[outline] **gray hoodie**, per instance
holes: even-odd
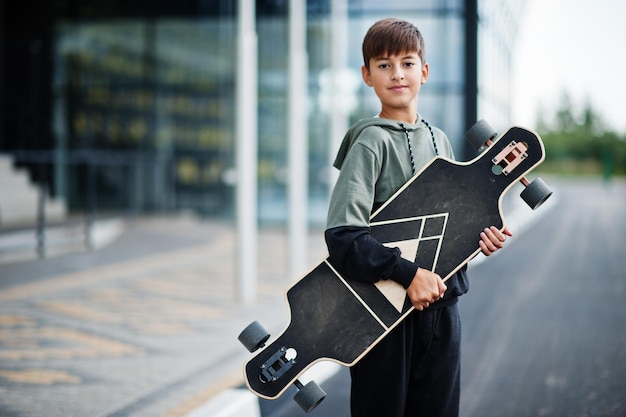
[[[418,172],[425,165],[436,156],[432,135],[418,114],[417,124],[403,124],[397,121],[380,118],[363,119],[353,125],[345,135],[333,165],[341,171],[333,191],[327,219],[327,228],[342,226],[368,226],[372,209],[386,201],[413,176],[406,133],[410,138],[415,167]],[[453,152],[447,137],[440,129],[432,127],[435,143],[439,155],[453,159]]]
[[[373,283],[381,279],[392,279],[407,288],[415,275],[418,265],[403,258],[399,249],[386,247],[372,237],[369,232],[370,214],[406,183],[413,175],[407,139],[408,134],[414,159],[416,174],[437,154],[453,159],[453,153],[446,135],[439,129],[432,127],[433,135],[419,116],[416,124],[403,124],[393,120],[377,118],[363,119],[352,126],[344,137],[334,164],[341,171],[333,191],[329,208],[325,237],[329,252],[331,263],[346,277]],[[445,306],[456,302],[457,297],[467,291],[468,283],[464,267],[447,283],[446,299],[439,301],[432,306]]]

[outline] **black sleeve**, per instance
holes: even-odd
[[[366,227],[359,227],[341,226],[325,230],[325,239],[329,252],[331,264],[344,276],[351,279],[374,283],[382,279],[391,279],[408,288],[419,266],[403,258],[398,248],[388,248],[373,238],[370,234],[370,229]]]

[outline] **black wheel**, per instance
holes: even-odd
[[[527,203],[530,208],[534,210],[541,206],[552,194],[553,192],[547,184],[540,178],[536,178],[524,189],[520,195],[523,200]]]
[[[466,132],[465,136],[465,140],[471,144],[477,151],[481,151],[481,148],[485,147],[488,140],[493,140],[497,136],[497,132],[483,119],[482,119],[477,122]]]
[[[269,339],[270,335],[257,321],[254,321],[243,330],[238,337],[238,340],[247,348],[249,352],[254,352],[265,345],[265,342]]]
[[[323,401],[327,394],[325,392],[316,382],[311,381],[300,388],[294,397],[294,401],[307,413],[308,413],[314,409]]]

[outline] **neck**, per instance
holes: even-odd
[[[417,113],[416,109],[411,107],[410,109],[387,109],[383,108],[379,114],[379,117],[398,121],[403,122],[409,124],[415,124],[417,121]]]

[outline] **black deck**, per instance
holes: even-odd
[[[492,225],[503,228],[503,221],[500,209],[500,200],[511,186],[543,160],[544,152],[540,139],[532,132],[519,128],[512,128],[483,154],[469,163],[457,163],[438,157],[414,177],[371,217],[371,235],[385,245],[409,247],[403,256],[413,258],[420,266],[431,269],[446,279],[466,263],[480,250],[478,244],[480,231]],[[407,297],[400,306],[392,304],[375,285],[345,280],[324,261],[287,291],[287,299],[291,312],[290,326],[276,340],[250,360],[245,367],[249,387],[260,396],[269,399],[278,397],[297,377],[317,360],[330,359],[351,366],[413,309]],[[492,160],[510,141],[523,142],[528,146],[527,157],[508,175],[492,173]],[[286,372],[275,381],[263,382],[259,375],[263,366],[281,347],[296,349],[297,356]]]

